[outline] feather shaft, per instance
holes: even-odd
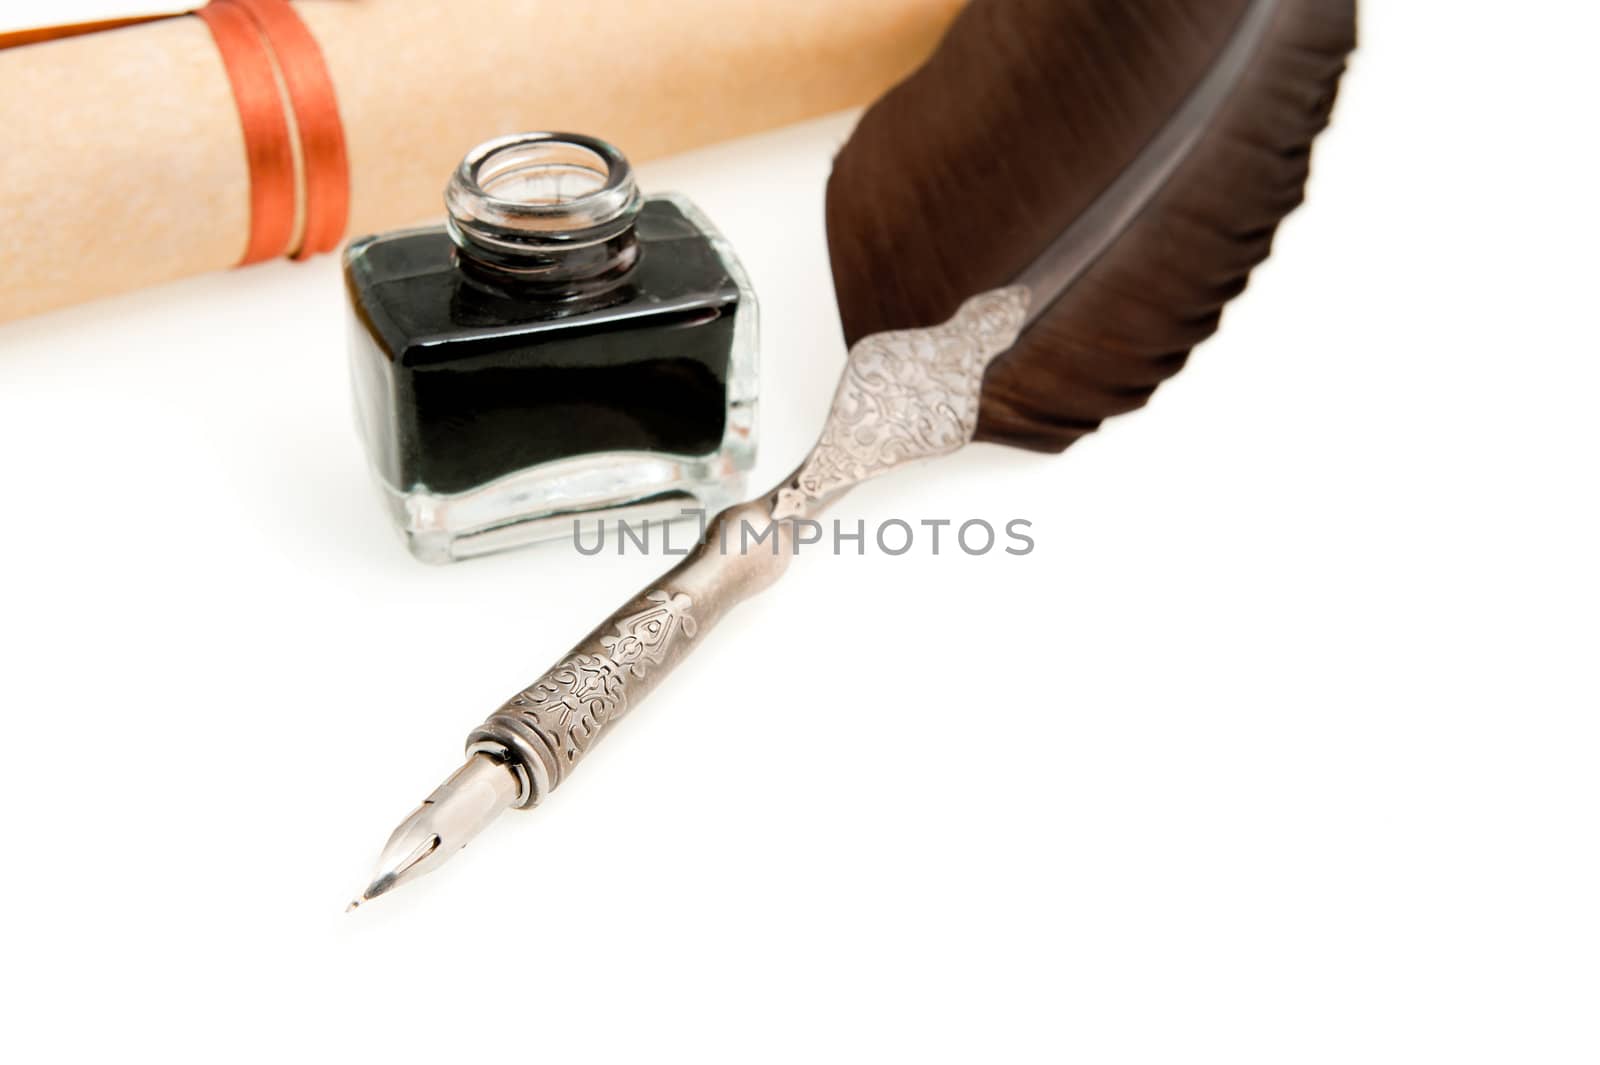
[[[1016,283],[1029,288],[1033,298],[1026,324],[1038,320],[1138,218],[1195,148],[1250,65],[1281,0],[1252,0],[1217,60],[1173,116],[1115,181],[1018,277]]]

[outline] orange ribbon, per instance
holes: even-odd
[[[225,0],[216,0],[195,12],[209,29],[221,55],[239,113],[250,177],[250,233],[239,266],[283,256],[294,236],[297,175],[288,122],[271,60],[253,21],[246,12]]]
[[[248,13],[277,62],[296,123],[301,150],[305,196],[305,222],[293,257],[299,259],[334,250],[342,239],[348,219],[349,197],[348,164],[343,129],[332,82],[318,43],[287,0],[212,0],[212,7],[230,3]]]
[[[250,179],[250,230],[241,265],[290,254],[297,260],[335,249],[343,238],[349,211],[349,169],[343,129],[332,81],[318,43],[287,0],[214,0],[192,13],[206,23],[217,46],[238,108]],[[154,15],[48,27],[0,34],[0,49],[110,30],[182,15]],[[297,187],[304,190],[304,221],[295,237]],[[301,148],[297,167],[294,136]]]

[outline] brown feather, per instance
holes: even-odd
[[[1243,290],[1251,269],[1268,255],[1278,222],[1302,201],[1312,140],[1326,125],[1346,57],[1355,44],[1355,0],[1277,0],[1246,40],[1252,0],[973,0],[925,66],[868,110],[836,161],[827,196],[828,235],[841,316],[848,342],[888,329],[923,327],[946,320],[968,296],[1014,282],[1076,241],[1082,262],[1059,297],[1042,307],[1015,347],[992,364],[985,379],[977,439],[1058,452],[1111,416],[1143,406],[1159,383],[1182,368],[1191,349],[1216,331],[1224,304]],[[1217,83],[1224,62],[1235,67],[1200,128],[1156,183],[1130,194],[1128,176],[1146,165],[1167,131],[1192,116],[1204,85]],[[1074,238],[1084,221],[1121,197],[1128,219],[1090,249]]]

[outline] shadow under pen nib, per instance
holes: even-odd
[[[475,754],[394,830],[380,856],[369,887],[347,907],[347,911],[439,867],[516,800],[520,791],[516,775],[502,762],[482,753]]]

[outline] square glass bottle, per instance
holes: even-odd
[[[351,321],[352,375],[360,432],[387,505],[414,556],[441,563],[571,533],[574,520],[669,518],[692,506],[714,512],[742,498],[745,475],[754,460],[757,389],[757,312],[754,294],[731,248],[692,204],[676,195],[641,197],[626,159],[611,145],[582,135],[535,133],[489,141],[470,152],[447,185],[445,225],[355,239],[343,257]]]

